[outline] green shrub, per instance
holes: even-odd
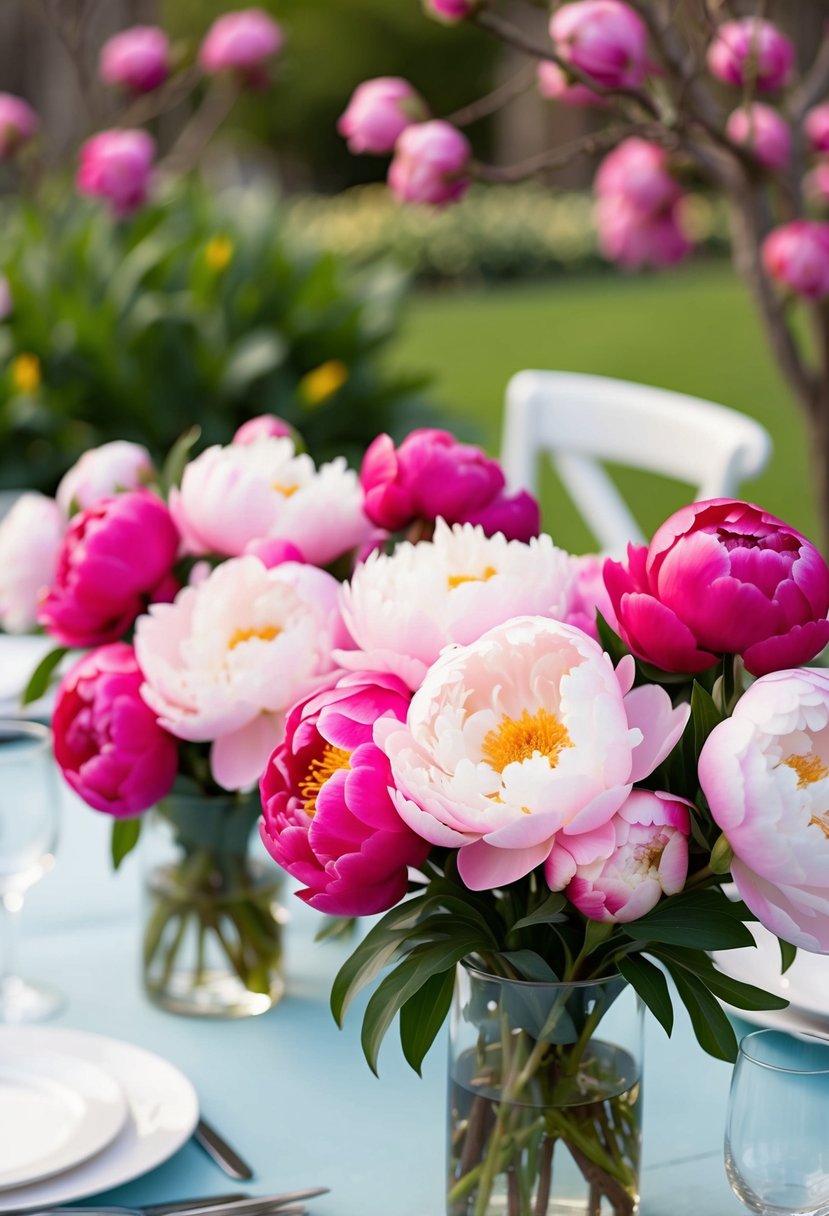
[[[338,256],[299,247],[285,234],[279,202],[260,188],[214,196],[190,182],[124,224],[116,224],[99,208],[76,199],[56,205],[8,202],[0,226],[0,268],[8,279],[14,307],[0,327],[0,488],[27,485],[51,490],[64,470],[88,447],[117,437],[145,442],[158,459],[187,426],[200,423],[204,443],[227,442],[240,422],[257,413],[275,412],[297,426],[318,461],[342,452],[355,461],[378,430],[401,434],[426,414],[415,383],[392,375],[383,364],[383,348],[395,331],[403,279],[389,271],[347,275]]]

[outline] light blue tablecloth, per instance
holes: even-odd
[[[22,970],[30,978],[50,981],[64,992],[69,1003],[56,1024],[124,1039],[163,1055],[187,1073],[199,1092],[202,1110],[248,1158],[256,1173],[250,1193],[328,1185],[332,1193],[311,1203],[312,1216],[443,1216],[444,1095],[445,1041],[440,1039],[427,1058],[421,1080],[405,1064],[392,1030],[381,1053],[379,1081],[368,1069],[359,1046],[359,1008],[353,1008],[343,1031],[337,1030],[328,1008],[329,983],[348,950],[343,945],[313,943],[318,918],[293,897],[286,946],[287,993],[280,1004],[265,1016],[239,1021],[205,1021],[168,1015],[145,1000],[139,982],[139,882],[137,857],[129,858],[119,876],[111,876],[108,860],[109,824],[66,793],[63,839],[56,867],[31,891],[23,919]],[[643,1216],[732,1216],[744,1210],[728,1189],[722,1163],[722,1134],[730,1068],[706,1056],[696,1045],[682,1010],[677,1011],[678,1024],[670,1041],[652,1019],[648,1027],[645,1066]],[[238,1189],[190,1142],[163,1166],[104,1197],[114,1202],[138,1203]]]

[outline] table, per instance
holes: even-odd
[[[141,990],[139,971],[139,863],[134,855],[114,877],[108,863],[109,823],[67,792],[63,795],[64,831],[56,867],[30,893],[23,920],[22,969],[28,978],[53,982],[67,997],[67,1007],[54,1024],[118,1037],[161,1054],[181,1068],[197,1087],[203,1112],[249,1160],[257,1177],[247,1188],[232,1184],[191,1141],[157,1170],[98,1198],[127,1205],[243,1189],[255,1194],[327,1184],[332,1192],[309,1205],[312,1216],[443,1216],[444,1090],[445,1040],[435,1043],[419,1079],[403,1060],[392,1028],[381,1051],[379,1080],[370,1072],[359,1046],[360,1007],[351,1008],[342,1032],[334,1023],[327,1004],[331,979],[349,949],[341,943],[313,943],[319,917],[291,895],[291,922],[286,931],[286,995],[277,1007],[261,1017],[236,1021],[208,1021],[170,1015],[149,1005]],[[682,1008],[671,1040],[649,1016],[645,1060],[643,1216],[733,1216],[745,1210],[731,1194],[722,1166],[722,1133],[730,1067],[705,1055],[696,1044]]]

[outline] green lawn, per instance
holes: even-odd
[[[479,440],[495,453],[499,446],[503,389],[511,374],[526,367],[583,371],[658,385],[717,401],[755,416],[771,431],[775,452],[765,475],[743,487],[743,493],[817,539],[808,471],[807,448],[801,419],[770,357],[747,295],[726,264],[708,264],[657,276],[625,277],[611,275],[563,278],[541,285],[415,295],[406,315],[399,356],[408,367],[427,370],[433,377],[433,393],[449,411],[475,425]],[[644,528],[652,531],[669,512],[687,500],[687,490],[639,474],[619,479]],[[550,483],[542,495],[545,527],[560,544],[577,552],[593,547],[590,536],[574,518],[563,493]]]

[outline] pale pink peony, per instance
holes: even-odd
[[[66,525],[64,517],[54,500],[36,492],[29,492],[20,496],[0,522],[0,627],[7,632],[20,633],[31,631],[36,625],[40,600],[53,580],[57,569],[58,555]]]
[[[397,140],[388,175],[388,182],[393,194],[402,202],[431,204],[439,206],[458,201],[469,187],[472,152],[468,139],[456,128],[442,119],[408,125]]]
[[[731,872],[742,899],[764,926],[783,939],[806,950],[829,954],[829,685],[829,673],[817,668],[775,672],[756,681],[739,700],[732,716],[716,726],[704,744],[699,762],[699,778],[713,817],[734,851]]]
[[[100,74],[103,80],[134,93],[146,93],[154,90],[164,83],[170,73],[170,44],[166,34],[160,27],[149,25],[137,25],[120,32],[107,40],[101,49],[99,63]]]
[[[115,219],[127,218],[146,202],[150,191],[152,165],[155,149],[154,140],[146,131],[135,129],[110,129],[94,135],[82,145],[76,180],[77,189],[81,194],[106,200]]]
[[[60,546],[55,577],[40,605],[38,620],[63,646],[88,647],[119,640],[151,601],[169,599],[178,587],[171,573],[178,554],[179,536],[165,503],[147,491],[131,491],[99,502],[72,517]]]
[[[357,916],[382,912],[402,900],[407,890],[408,866],[422,864],[430,846],[407,827],[399,817],[390,796],[391,777],[388,759],[373,741],[373,722],[388,717],[403,722],[411,694],[395,677],[354,672],[295,706],[288,717],[284,741],[271,755],[260,781],[263,815],[260,834],[273,859],[305,886],[298,894],[309,905],[330,915]]]
[[[559,102],[574,107],[582,107],[601,106],[606,104],[605,99],[585,85],[570,78],[559,65],[549,60],[539,62],[537,69],[537,84],[540,95],[546,99]]]
[[[363,510],[361,489],[356,475],[341,457],[317,469],[308,454],[297,455],[291,439],[264,437],[255,442],[209,447],[185,467],[180,488],[171,490],[170,507],[188,552],[193,555],[214,554],[222,556],[241,556],[254,542],[279,540],[294,545],[306,561],[322,566],[365,543],[372,527]]]
[[[647,46],[647,31],[643,21],[631,7],[620,0],[576,0],[558,8],[550,20],[550,34],[556,51],[560,57],[589,76],[600,85],[610,89],[638,87],[648,73]]]
[[[263,438],[288,438],[295,442],[296,438],[295,429],[287,422],[278,416],[270,414],[266,414],[253,417],[244,422],[236,431],[233,436],[232,442],[238,444],[247,444],[256,442]]]
[[[456,25],[468,19],[480,6],[482,0],[422,0],[425,13],[446,25]]]
[[[457,848],[459,873],[469,889],[487,889],[511,883],[542,864],[551,889],[564,889],[580,866],[606,856],[616,840],[613,817],[628,797],[633,783],[647,776],[671,751],[688,722],[689,706],[672,709],[669,694],[655,684],[631,688],[636,666],[629,655],[615,669],[601,648],[578,629],[543,617],[517,617],[493,628],[469,646],[448,648],[431,668],[411,702],[405,725],[384,719],[375,726],[375,738],[390,758],[395,787],[393,795],[399,814],[421,837],[440,847]]]
[[[257,557],[249,556],[226,561],[196,585],[184,588],[172,604],[155,605],[136,623],[135,650],[146,681],[141,692],[164,728],[180,739],[211,743],[211,767],[214,779],[225,789],[241,789],[255,784],[271,751],[281,741],[286,713],[295,702],[310,693],[334,668],[332,649],[348,643],[337,606],[338,582],[325,572],[309,565],[283,564],[269,571]]]
[[[613,607],[605,585],[603,571],[605,558],[597,554],[577,555],[570,558],[570,569],[573,580],[573,589],[569,608],[564,619],[566,623],[577,626],[598,642],[597,611],[612,629],[618,633],[618,625]]]
[[[152,482],[157,476],[152,459],[147,449],[139,444],[121,440],[110,442],[86,451],[63,477],[56,490],[56,502],[66,517],[75,511],[89,508],[103,499],[125,491],[138,489]]]
[[[630,269],[649,267],[657,268],[676,265],[690,253],[692,247],[680,220],[677,208],[652,216],[645,216],[639,209],[617,196],[606,195],[599,198],[596,205],[596,217],[599,247],[605,257],[623,267]]]
[[[121,642],[102,647],[82,657],[63,677],[58,688],[52,722],[55,757],[66,781],[92,808],[117,817],[132,817],[152,806],[171,791],[178,769],[178,742],[158,725],[156,716],[139,695],[143,678],[132,646]]]
[[[39,128],[39,119],[36,113],[26,101],[12,94],[0,92],[0,160],[9,159],[24,145],[34,137]]]
[[[666,671],[694,673],[712,666],[724,654],[740,654],[749,672],[758,675],[811,660],[829,641],[829,569],[817,549],[797,531],[755,505],[725,498],[690,504],[672,515],[657,531],[649,546],[629,546],[626,564],[608,560],[604,567],[605,582],[618,619],[620,633],[634,654]]]
[[[829,152],[829,102],[824,102],[810,109],[805,116],[804,123],[804,130],[812,150],[818,153]]]
[[[285,38],[280,26],[263,8],[255,8],[226,12],[216,20],[207,32],[199,51],[199,62],[203,70],[210,74],[229,72],[236,74],[244,83],[252,87],[260,87],[266,83],[266,64],[281,51]]]
[[[829,295],[829,224],[805,219],[793,221],[774,229],[765,239],[762,249],[763,266],[769,276],[796,294],[810,300],[817,300]]]
[[[615,834],[615,839],[607,856],[578,867],[566,890],[567,897],[576,908],[591,920],[622,923],[634,921],[653,909],[663,895],[675,895],[683,889],[688,871],[688,838],[690,831],[689,803],[675,795],[635,788],[611,821]]]
[[[468,525],[449,526],[439,519],[432,542],[400,543],[391,555],[376,554],[357,567],[349,583],[343,585],[341,596],[343,617],[358,650],[336,656],[343,666],[396,673],[413,690],[420,685],[428,669],[446,645],[471,643],[492,627],[516,615],[537,614],[563,619],[569,611],[573,580],[568,554],[554,546],[548,535],[529,542],[506,541],[502,534],[487,538],[481,528]]]
[[[722,24],[708,50],[707,61],[711,74],[725,83],[741,86],[751,82],[761,91],[773,91],[787,84],[794,65],[794,46],[772,22],[749,16]]]
[[[792,138],[790,125],[776,108],[756,102],[747,107],[740,107],[732,112],[726,126],[726,134],[737,144],[751,149],[762,164],[772,170],[780,170],[788,165],[791,155]]]
[[[420,95],[407,80],[397,77],[382,77],[363,81],[355,90],[337,125],[338,132],[347,140],[349,150],[355,154],[385,154],[391,152],[400,134],[412,123],[425,121],[429,116],[428,108]]]
[[[662,147],[639,137],[630,137],[622,142],[604,158],[595,176],[594,189],[599,197],[611,196],[648,217],[668,211],[680,197],[680,186],[668,170],[667,153]]]

